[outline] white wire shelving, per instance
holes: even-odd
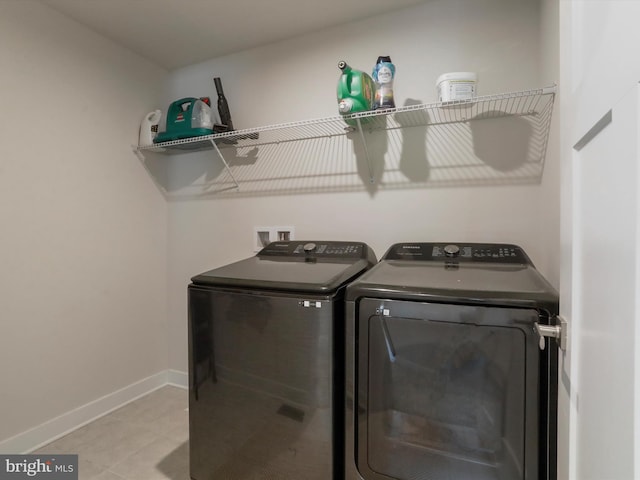
[[[147,152],[172,155],[197,151],[214,150],[222,162],[230,180],[224,189],[238,189],[240,185],[233,172],[233,165],[225,157],[225,150],[258,147],[269,145],[273,148],[281,145],[286,155],[286,143],[300,142],[346,136],[360,142],[365,155],[370,182],[374,182],[374,173],[366,134],[378,131],[391,131],[421,127],[447,127],[448,125],[477,123],[475,121],[511,117],[519,117],[527,120],[535,134],[536,142],[533,154],[535,161],[542,162],[546,152],[556,85],[538,89],[475,97],[469,100],[403,106],[395,108],[357,113],[352,115],[328,117],[285,123],[183,139],[149,145],[139,145],[132,148],[143,163]]]

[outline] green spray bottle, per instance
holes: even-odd
[[[374,102],[375,89],[375,84],[372,78],[365,72],[353,69],[344,61],[340,61],[338,67],[342,72],[337,85],[337,96],[339,107],[339,112],[344,115],[365,111],[372,110]]]

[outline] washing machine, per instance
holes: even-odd
[[[557,388],[558,340],[544,337],[557,323],[559,295],[536,269],[523,249],[509,244],[403,243],[392,246],[376,266],[347,286],[346,311],[345,479],[350,480],[556,480]]]
[[[194,276],[188,288],[189,322],[189,391],[190,475],[193,480],[252,480],[265,479],[326,480],[343,477],[344,322],[344,294],[346,285],[377,262],[373,251],[365,243],[329,241],[290,242],[272,242],[255,256]]]

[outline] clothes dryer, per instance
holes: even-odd
[[[556,480],[557,389],[557,340],[541,341],[541,327],[556,324],[558,311],[558,294],[533,265],[526,253],[516,245],[494,244],[401,243],[392,246],[377,265],[347,287],[345,471],[346,480],[455,480]]]
[[[189,315],[189,391],[190,475],[193,480],[250,480],[258,479],[325,480],[343,477],[344,317],[344,293],[346,284],[370,268],[376,261],[373,251],[363,242],[274,242],[255,256],[193,277],[188,289]]]

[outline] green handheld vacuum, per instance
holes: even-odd
[[[173,102],[168,109],[166,117],[166,130],[157,134],[153,141],[158,143],[204,135],[208,135],[213,133],[213,124],[211,113],[210,101],[208,97],[198,98],[187,97]]]

